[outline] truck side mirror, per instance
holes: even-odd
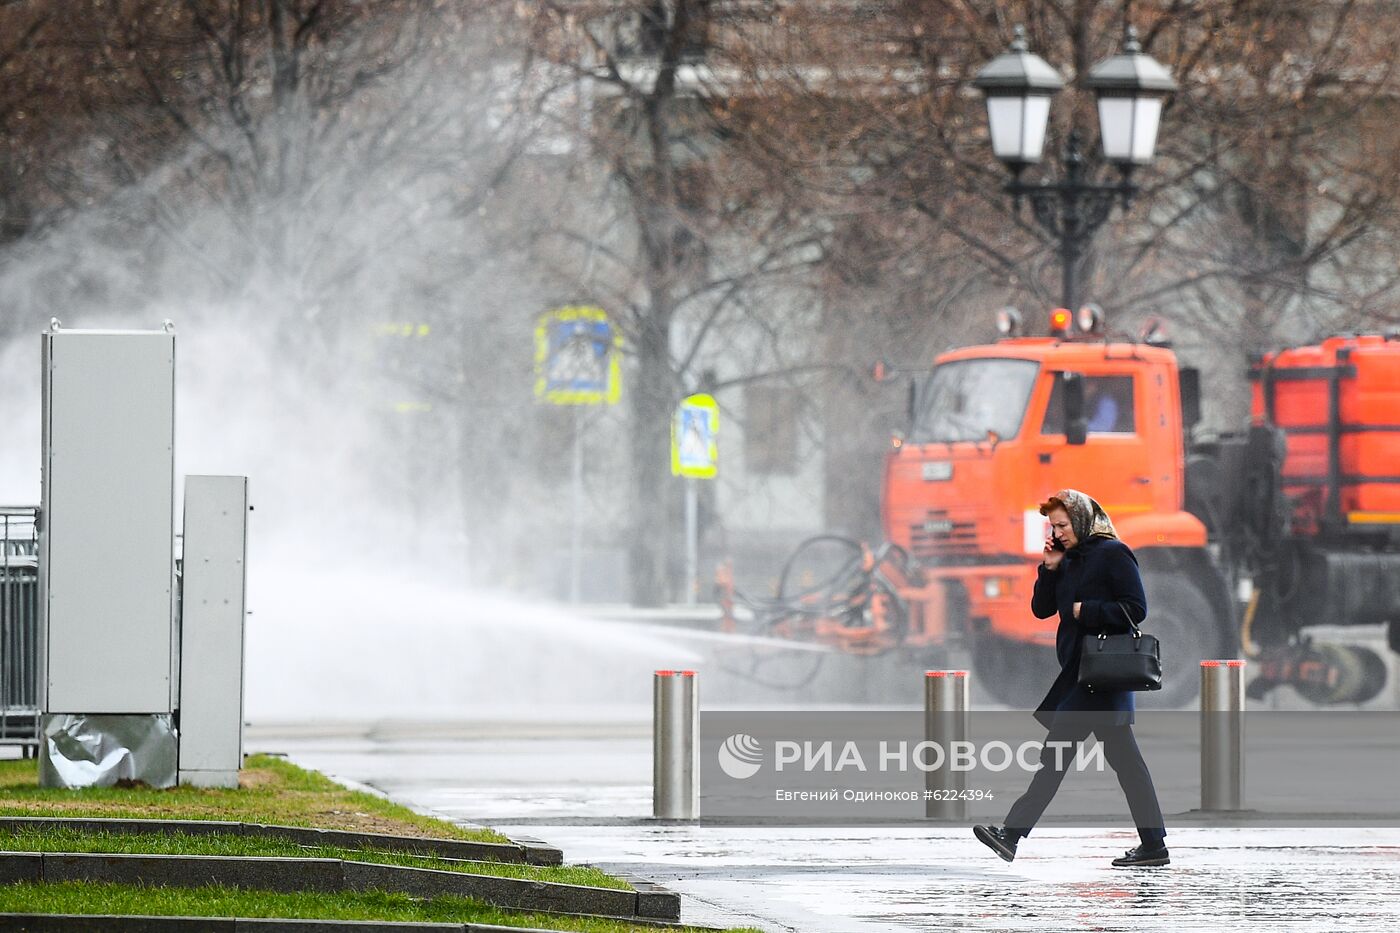
[[[1087,437],[1087,419],[1085,413],[1085,400],[1084,379],[1082,374],[1074,372],[1062,372],[1057,375],[1061,382],[1062,415],[1067,444],[1076,446],[1085,444]]]
[[[1200,371],[1195,368],[1181,368],[1179,372],[1179,388],[1181,412],[1183,428],[1188,430],[1194,427],[1201,420],[1201,402]]]

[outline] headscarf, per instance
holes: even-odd
[[[1117,538],[1118,536],[1111,520],[1105,511],[1096,500],[1081,491],[1070,489],[1065,489],[1058,492],[1041,507],[1041,513],[1046,514],[1057,505],[1062,503],[1069,516],[1071,527],[1078,541],[1082,543],[1093,537]]]

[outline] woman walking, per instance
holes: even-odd
[[[973,834],[1009,863],[1015,856],[1019,840],[1029,835],[1058,789],[1079,742],[1095,733],[1126,797],[1142,843],[1111,863],[1116,867],[1168,865],[1164,822],[1151,777],[1133,735],[1134,701],[1131,691],[1092,691],[1078,683],[1080,645],[1084,636],[1128,631],[1146,617],[1146,600],[1135,556],[1119,538],[1108,515],[1096,501],[1078,490],[1066,489],[1039,506],[1051,525],[1030,604],[1037,619],[1059,614],[1056,649],[1061,670],[1034,715],[1049,730],[1040,755],[1040,766],[1026,792],[1012,805],[1003,826],[975,825]]]

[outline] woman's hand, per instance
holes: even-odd
[[[1042,562],[1046,569],[1051,570],[1056,570],[1060,565],[1064,557],[1065,551],[1055,548],[1053,538],[1048,538],[1045,543],[1043,551],[1043,558]]]

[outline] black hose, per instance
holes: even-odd
[[[878,572],[878,568],[891,559],[897,561],[901,573],[908,574],[908,552],[898,545],[887,542],[878,549],[870,571],[863,568],[865,548],[861,541],[845,536],[825,534],[805,539],[785,562],[780,574],[777,597],[756,599],[735,589],[734,600],[751,611],[763,631],[786,622],[809,618],[824,618],[848,616],[863,609],[877,586],[891,599],[899,600],[897,589]],[[814,545],[832,541],[850,549],[854,554],[824,580],[791,594],[787,593],[788,582],[802,553]],[[896,627],[896,641],[887,650],[891,650],[902,641],[908,626],[901,624]],[[901,621],[907,619],[907,612],[901,605],[894,609]]]

